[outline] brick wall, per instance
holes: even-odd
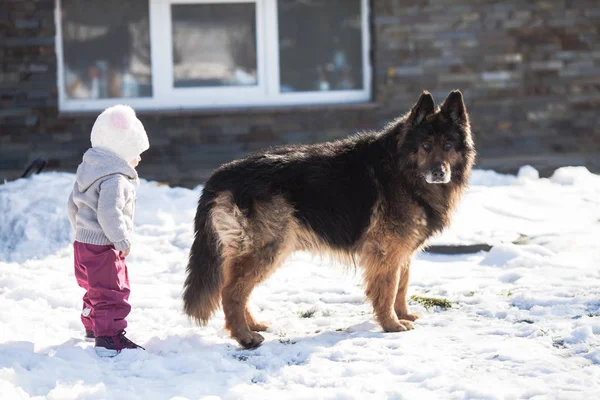
[[[424,88],[430,90],[439,102],[454,87],[463,90],[472,119],[481,166],[511,172],[524,163],[530,163],[547,173],[557,165],[583,164],[600,173],[600,2],[589,0],[502,1],[496,0],[372,0],[374,67],[374,100],[371,104],[238,110],[139,113],[149,133],[152,146],[139,169],[143,177],[190,186],[200,183],[220,164],[250,151],[277,144],[312,143],[343,136],[359,130],[377,129],[410,107]],[[49,169],[73,171],[89,143],[89,133],[96,114],[60,116],[57,109],[56,60],[54,49],[54,0],[3,0],[0,4],[0,179],[12,179],[18,176],[29,161],[37,157],[49,159]]]
[[[418,90],[428,87],[436,99],[442,99],[449,90],[456,88],[463,90],[472,119],[481,166],[513,171],[517,165],[529,162],[548,173],[555,165],[586,164],[597,172],[600,168],[600,4],[597,0],[557,0],[535,1],[509,0],[389,0],[374,2],[376,47],[375,60],[377,87],[376,101],[383,104],[384,117],[393,114],[396,105],[404,105],[410,102]]]

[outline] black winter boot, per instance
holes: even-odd
[[[103,357],[113,357],[120,353],[124,349],[140,349],[145,350],[144,348],[136,344],[129,339],[125,335],[125,330],[119,332],[116,336],[99,336],[95,337],[95,350],[98,356]]]

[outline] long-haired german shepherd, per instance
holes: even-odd
[[[386,332],[409,331],[418,315],[408,313],[406,298],[411,258],[424,244],[427,239],[448,225],[452,212],[466,186],[475,157],[468,116],[460,91],[452,91],[438,110],[430,93],[424,92],[409,113],[391,123],[380,132],[359,134],[349,138],[328,143],[272,148],[223,165],[207,181],[198,205],[195,221],[195,237],[190,254],[183,296],[185,313],[204,325],[222,302],[226,328],[243,347],[250,348],[260,345],[264,339],[257,331],[265,331],[268,326],[257,321],[249,311],[248,300],[255,286],[268,277],[293,251],[300,250],[329,254],[351,264],[356,258],[364,271],[366,295],[372,302],[376,318]]]

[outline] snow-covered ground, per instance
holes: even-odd
[[[263,346],[255,350],[240,350],[223,329],[223,316],[220,312],[204,329],[193,326],[182,313],[180,297],[187,255],[192,239],[192,221],[200,189],[168,188],[144,181],[138,193],[136,241],[128,261],[132,290],[128,334],[148,351],[127,351],[113,359],[98,359],[90,343],[83,341],[79,315],[82,291],[73,278],[71,231],[64,206],[74,178],[71,174],[48,173],[0,185],[0,398],[103,399],[377,399],[600,399],[600,179],[583,168],[561,168],[549,179],[539,179],[535,170],[523,167],[518,177],[475,170],[468,193],[456,213],[452,228],[433,241],[439,244],[493,243],[490,253],[450,256],[420,254],[413,264],[409,295],[440,297],[452,302],[451,309],[426,309],[414,302],[411,309],[423,315],[412,332],[384,334],[374,321],[371,306],[365,301],[359,272],[324,263],[299,253],[256,291],[251,302],[260,319],[272,323]],[[521,235],[529,237],[527,244],[510,244]]]

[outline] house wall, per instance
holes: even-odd
[[[548,174],[555,166],[569,164],[584,165],[600,173],[600,3],[596,0],[371,0],[374,92],[372,102],[365,104],[207,111],[191,110],[176,112],[139,112],[150,136],[151,148],[144,156],[139,169],[143,177],[176,185],[194,186],[202,182],[222,163],[261,148],[281,144],[322,142],[363,130],[378,129],[410,108],[422,90],[427,88],[440,102],[451,89],[461,88],[471,116],[481,167],[513,172],[522,164],[530,163]],[[54,0],[3,0],[0,4],[0,179],[15,179],[30,161],[38,157],[48,159],[48,169],[74,171],[89,143],[89,133],[96,114],[61,114],[58,110],[56,75]]]

